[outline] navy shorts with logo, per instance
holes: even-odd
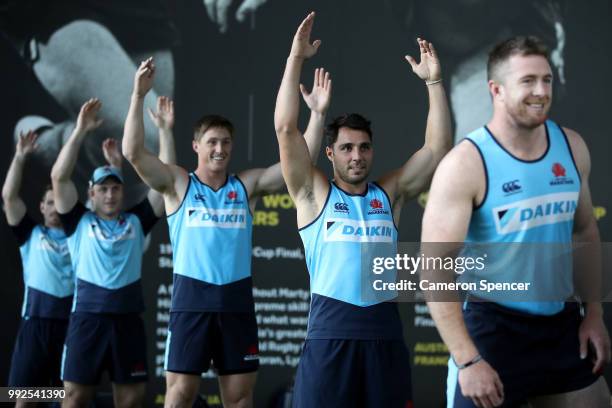
[[[22,319],[16,340],[11,362],[11,367],[9,375],[8,386],[13,387],[26,387],[61,386],[60,370],[62,351],[68,325],[68,319],[53,319],[32,317]]]
[[[99,314],[78,312],[71,315],[62,360],[62,380],[85,385],[97,385],[100,381],[102,373],[108,370],[111,381],[115,383],[124,384],[143,382],[148,380],[147,369],[146,340],[143,319],[137,314]]]
[[[562,312],[551,316],[532,315],[517,311],[490,302],[468,302],[464,310],[464,320],[471,337],[483,358],[497,371],[504,386],[504,407],[512,407],[525,404],[528,398],[538,396],[565,393],[582,389],[594,383],[600,377],[592,373],[593,364],[590,356],[583,360],[579,357],[579,345],[578,330],[582,319],[578,304],[568,302]],[[449,367],[447,398],[449,408],[460,407],[475,407],[471,399],[463,397],[457,380],[458,372],[454,363],[450,360]]]
[[[402,340],[394,340],[306,339],[297,371],[293,400],[293,408],[350,407],[365,407],[406,408],[412,407],[411,364],[409,352]]]
[[[211,361],[218,375],[227,375],[254,372],[259,368],[258,343],[258,337],[257,326],[254,312],[194,312],[178,311],[171,313],[166,348],[165,370],[172,372],[194,374],[198,375],[209,370]]]

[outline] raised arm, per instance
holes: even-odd
[[[441,69],[438,57],[433,44],[419,38],[417,39],[420,49],[420,62],[418,63],[410,56],[405,57],[410,64],[414,73],[425,82],[429,100],[429,109],[425,134],[425,139],[423,147],[415,153],[410,158],[401,168],[391,172],[381,178],[380,182],[394,202],[398,202],[400,207],[404,200],[412,198],[426,190],[438,164],[451,147],[451,119],[448,104],[441,77]]]
[[[176,164],[176,153],[173,129],[175,120],[174,109],[174,103],[169,97],[163,96],[159,96],[157,100],[157,111],[153,112],[149,107],[148,112],[151,119],[159,130],[159,159],[166,164]]]
[[[325,72],[324,68],[317,68],[315,71],[312,91],[308,92],[304,86],[300,83],[300,90],[304,99],[311,111],[310,119],[304,136],[307,146],[311,162],[315,165],[320,151],[326,116],[331,100],[331,91],[332,85],[329,72]],[[244,182],[248,190],[251,185],[250,191],[250,197],[255,197],[282,189],[285,185],[281,170],[281,164],[277,163],[267,168],[247,170],[239,175]]]
[[[154,190],[164,195],[167,213],[171,213],[179,206],[187,187],[188,176],[186,171],[175,165],[167,163],[174,160],[174,148],[169,147],[168,141],[174,142],[171,136],[166,139],[167,133],[160,134],[160,146],[160,153],[166,158],[166,163],[145,148],[144,139],[144,130],[143,109],[144,99],[146,95],[152,88],[155,75],[155,65],[152,57],[142,62],[136,71],[134,78],[134,88],[123,132],[123,154],[146,184]],[[158,207],[153,199],[152,204],[158,215]],[[170,104],[168,108],[174,111],[174,107]]]
[[[308,15],[300,25],[294,37],[292,45],[277,98],[275,110],[275,126],[279,147],[282,175],[287,185],[289,192],[296,204],[298,215],[298,225],[302,225],[316,217],[325,198],[325,178],[313,165],[308,152],[308,147],[297,126],[299,110],[299,79],[304,60],[314,55],[321,43],[318,39],[311,44],[310,37],[315,16],[314,12]]]
[[[26,213],[26,206],[19,194],[22,181],[23,171],[24,166],[27,156],[37,148],[36,142],[38,135],[31,130],[26,134],[20,133],[15,152],[7,173],[2,190],[2,196],[7,222],[10,226],[15,226],[19,224]]]
[[[305,132],[304,137],[308,146],[310,157],[313,165],[316,165],[321,148],[321,143],[323,136],[327,112],[331,103],[332,87],[332,81],[329,73],[322,68],[317,68],[314,73],[313,86],[311,92],[308,92],[305,86],[300,83],[300,91],[304,100],[311,111],[309,122]]]
[[[445,257],[447,248],[442,248],[443,243],[462,243],[466,236],[473,207],[477,201],[477,197],[484,194],[484,186],[477,184],[476,180],[485,180],[484,168],[475,147],[470,142],[462,142],[442,160],[434,175],[422,223],[422,238],[423,252],[426,257]],[[452,358],[458,364],[465,364],[478,356],[479,352],[471,338],[464,323],[460,301],[452,302],[443,301],[439,298],[432,298],[430,293],[426,293],[427,302],[431,315],[442,338],[449,350]],[[459,382],[463,395],[472,398],[477,406],[498,406],[503,401],[503,386],[497,373],[484,359],[477,363],[459,371]],[[421,278],[432,281],[455,279],[441,275],[443,271],[421,271]]]
[[[144,142],[144,131],[143,110],[144,98],[152,87],[154,78],[155,66],[152,57],[141,63],[135,74],[134,87],[127,117],[125,122],[122,146],[123,154],[146,184],[153,189],[165,195],[169,200],[170,207],[178,206],[178,197],[175,183],[180,176],[181,170],[175,166],[170,165],[163,162],[146,148]],[[188,176],[183,170],[184,178]]]
[[[87,133],[96,129],[102,124],[102,119],[98,119],[97,115],[102,105],[98,99],[90,99],[82,106],[78,116],[76,125],[71,135],[61,150],[52,169],[51,176],[54,194],[55,207],[60,214],[68,213],[74,206],[77,203],[78,197],[77,191],[71,178],[77,159],[80,148]]]
[[[176,165],[176,153],[173,129],[175,121],[174,108],[174,102],[169,98],[165,96],[159,96],[157,100],[157,111],[153,113],[152,109],[148,109],[149,116],[159,130],[159,153],[158,158],[164,163],[168,165]],[[164,214],[164,202],[163,195],[152,188],[147,197],[156,215],[159,217]],[[174,209],[169,207],[169,211]]]

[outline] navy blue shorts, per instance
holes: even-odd
[[[567,303],[563,311],[553,316],[537,316],[509,309],[493,303],[485,302],[468,302],[463,313],[468,331],[480,353],[489,364],[497,371],[504,386],[504,407],[513,407],[525,403],[529,397],[565,393],[582,389],[594,383],[599,376],[592,374],[593,363],[590,356],[583,360],[579,357],[579,345],[578,330],[582,320],[577,303]],[[471,399],[463,397],[457,380],[458,371],[451,360],[449,366],[447,398],[449,407],[475,407]]]
[[[145,330],[142,318],[136,314],[98,314],[77,312],[71,315],[62,360],[62,380],[85,385],[98,385],[103,372],[108,370],[111,382],[125,384],[143,382],[148,380]]]
[[[11,367],[9,375],[8,386],[13,387],[24,387],[61,386],[60,370],[62,350],[68,325],[68,320],[31,317],[27,319],[22,319],[16,340],[11,362]]]
[[[258,337],[257,326],[254,312],[243,313],[231,312],[179,312],[171,312],[166,347],[165,370],[173,372],[199,375],[209,370],[211,361],[218,375],[227,375],[254,372],[259,368],[258,343]]]
[[[306,339],[297,371],[293,400],[293,408],[350,407],[368,407],[403,408],[412,407],[411,364],[409,352],[402,340],[357,340],[335,339],[326,340]]]

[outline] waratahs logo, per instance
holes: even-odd
[[[552,170],[554,177],[550,182],[551,186],[561,185],[574,184],[574,180],[570,177],[566,177],[566,171],[565,167],[561,164],[557,162],[555,162],[552,167]]]
[[[233,190],[232,190],[228,192],[226,196],[226,204],[241,204],[244,202],[241,200],[239,200],[239,197],[237,191]]]
[[[384,209],[382,201],[378,199],[375,198],[370,201],[369,206],[370,204],[370,209],[368,212],[369,215],[376,214],[388,214],[389,212],[390,211]]]
[[[559,163],[554,163],[552,169],[552,171],[555,177],[565,177],[566,173],[566,171],[564,167]]]
[[[572,221],[577,207],[578,192],[566,192],[535,197],[494,208],[493,212],[496,228],[498,234],[506,234],[526,230],[540,226],[560,223],[568,221]]]

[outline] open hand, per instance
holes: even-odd
[[[416,38],[420,48],[420,61],[418,64],[414,58],[407,54],[405,58],[410,64],[414,73],[421,79],[427,81],[436,81],[441,79],[441,69],[438,57],[433,44],[426,41],[420,38]]]
[[[100,111],[102,104],[97,98],[92,98],[83,104],[80,110],[77,120],[76,125],[76,129],[81,132],[89,132],[98,128],[103,122],[103,120],[97,117],[99,111]]]
[[[35,151],[38,147],[37,143],[38,135],[34,131],[30,130],[25,134],[22,132],[20,132],[19,137],[16,148],[16,155],[25,156]]]
[[[302,22],[298,28],[293,40],[290,56],[304,58],[309,58],[316,54],[318,49],[321,44],[321,40],[316,40],[311,43],[310,38],[315,16],[315,12],[311,12]]]
[[[329,72],[327,72],[322,68],[315,69],[312,91],[309,94],[304,85],[300,84],[300,90],[304,100],[310,109],[315,112],[322,114],[326,113],[330,105],[332,89],[332,83]]]
[[[157,100],[157,111],[155,112],[149,108],[148,111],[150,117],[153,122],[159,129],[166,130],[170,130],[173,128],[175,119],[174,112],[174,104],[172,100],[168,97],[164,96],[159,96]]]
[[[103,141],[102,146],[103,154],[105,159],[110,166],[118,168],[121,168],[122,158],[119,146],[116,139],[108,138]]]
[[[146,61],[142,61],[135,74],[134,83],[134,93],[140,97],[144,97],[151,89],[153,85],[155,70],[155,66],[154,62],[153,57],[149,57]]]

